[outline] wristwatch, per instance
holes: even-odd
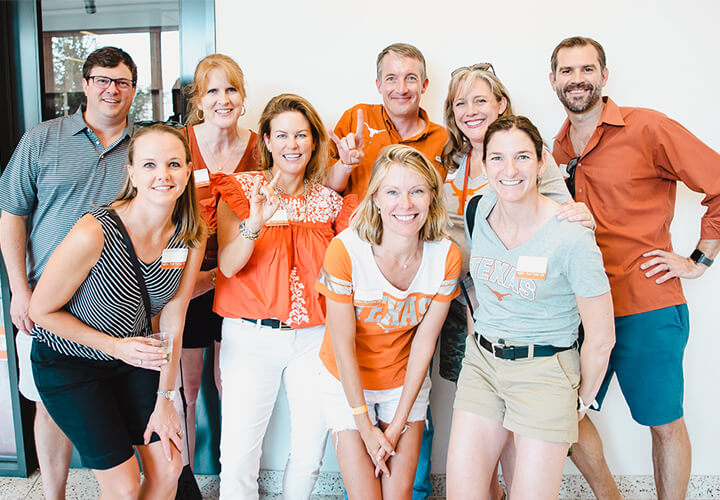
[[[173,390],[163,390],[161,389],[157,391],[157,395],[161,396],[165,398],[170,401],[174,401],[175,397],[175,391]]]
[[[699,264],[703,264],[708,267],[709,267],[713,264],[714,260],[709,258],[699,249],[696,249],[691,253],[690,258],[694,263]]]
[[[585,404],[581,396],[578,393],[578,406],[577,410],[579,413],[588,411],[590,408],[595,409],[597,410],[599,406],[595,399],[588,404]]]

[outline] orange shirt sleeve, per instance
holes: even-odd
[[[343,205],[334,222],[334,226],[335,234],[338,234],[348,227],[353,214],[358,205],[358,196],[355,194],[348,194],[343,199]]]
[[[655,129],[654,143],[656,147],[654,153],[654,161],[659,168],[661,177],[682,181],[692,190],[706,195],[701,203],[708,208],[701,220],[701,239],[720,239],[720,155],[696,137],[679,123],[663,115]]]
[[[450,302],[460,294],[459,281],[462,265],[462,256],[458,246],[453,243],[450,246],[446,260],[445,269],[445,277],[438,291],[432,299],[441,302]]]
[[[243,220],[247,218],[250,212],[249,203],[245,195],[242,185],[235,175],[221,174],[212,177],[211,189],[214,196],[219,197]]]
[[[315,287],[318,292],[330,299],[342,303],[351,303],[353,299],[352,272],[352,263],[349,255],[342,241],[338,238],[334,238],[330,243],[325,254],[324,262],[317,280]]]

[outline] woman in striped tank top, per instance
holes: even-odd
[[[54,420],[78,449],[85,465],[93,469],[104,498],[172,498],[182,466],[180,454],[182,434],[180,421],[173,404],[179,357],[164,354],[156,341],[146,337],[153,332],[145,308],[141,279],[145,283],[149,300],[149,316],[159,316],[159,330],[172,334],[173,352],[180,353],[184,318],[203,255],[206,227],[198,211],[188,145],[180,132],[163,125],[153,125],[136,132],[129,145],[128,179],[119,197],[108,207],[97,208],[81,218],[51,257],[31,299],[30,314],[35,323],[32,353],[33,373],[43,402]],[[145,478],[143,484],[133,450],[138,450]]]

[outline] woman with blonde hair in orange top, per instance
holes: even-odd
[[[457,296],[461,259],[460,250],[444,235],[447,222],[440,175],[422,154],[409,146],[395,145],[384,148],[373,167],[367,192],[350,227],[331,241],[316,287],[327,299],[327,328],[320,355],[323,365],[320,388],[323,393],[326,418],[334,439],[338,460],[349,499],[410,499],[429,401],[430,383],[428,369],[438,336],[452,299]]]
[[[214,214],[216,200],[211,194],[210,183],[218,175],[258,169],[256,150],[258,137],[256,133],[239,125],[238,121],[245,113],[245,103],[246,95],[243,71],[233,59],[223,54],[212,54],[198,62],[189,95],[190,106],[188,125],[184,129],[190,148],[198,198],[206,213]],[[188,307],[183,338],[183,358],[182,365],[184,392],[187,400],[187,433],[189,449],[189,463],[193,465],[195,449],[195,409],[202,376],[204,351],[206,347],[213,346],[215,350],[215,382],[220,393],[218,356],[221,334],[222,318],[212,311],[217,270],[217,238],[212,234],[207,240],[206,251],[193,298]]]
[[[325,315],[324,303],[313,287],[327,246],[336,233],[345,228],[356,203],[319,184],[327,168],[327,133],[317,113],[305,99],[289,93],[272,98],[261,115],[259,153],[262,170],[219,177],[212,188],[221,198],[218,207],[219,271],[214,310],[223,317],[223,340],[220,352],[220,365],[223,390],[222,406],[220,498],[258,499],[258,477],[262,442],[282,381],[287,395],[291,420],[290,453],[283,480],[283,494],[286,499],[308,499],[316,481],[324,452],[327,433],[315,386]]]

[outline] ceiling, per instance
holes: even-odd
[[[179,23],[179,15],[178,0],[41,0],[43,31],[66,31],[110,29],[144,28],[160,26],[165,27],[177,27]],[[95,13],[88,13],[86,6],[91,9],[94,5]]]

